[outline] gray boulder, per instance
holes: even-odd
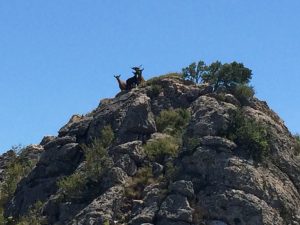
[[[89,116],[77,115],[73,115],[67,124],[60,129],[59,132],[59,136],[75,136],[78,138],[79,138],[85,135],[93,118],[94,117]]]
[[[132,160],[128,154],[122,154],[124,155],[120,155],[120,157],[115,164],[116,167],[119,167],[124,170],[127,174],[127,175],[131,176],[135,175],[137,171],[137,167],[134,160]]]
[[[193,187],[193,183],[191,181],[179,180],[174,182],[169,185],[169,191],[175,193],[180,194],[189,198],[194,198],[195,196],[194,190]]]
[[[160,218],[164,218],[169,220],[181,222],[191,223],[193,218],[192,216],[193,212],[193,209],[191,208],[187,198],[181,195],[177,195],[171,194],[165,200],[162,204],[159,211],[158,215]]]
[[[127,181],[128,177],[126,173],[119,167],[113,167],[105,174],[101,181],[101,186],[103,189],[107,189],[116,185],[124,184]]]
[[[146,155],[143,148],[142,147],[142,142],[140,141],[131,141],[133,142],[128,142],[114,147],[109,150],[109,154],[114,158],[114,161],[117,161],[123,154],[127,154],[138,164],[142,163]]]
[[[187,131],[187,135],[195,138],[205,136],[213,136],[217,135],[221,131],[223,131],[227,129],[231,113],[236,110],[236,106],[229,103],[217,101],[215,98],[206,96],[201,96],[191,105],[192,115],[191,121]]]
[[[109,189],[104,193],[100,196],[92,201],[92,202],[76,215],[74,219],[68,224],[71,225],[102,225],[106,221],[111,222],[115,220],[117,216],[120,212],[120,208],[122,201],[124,188],[118,185]]]

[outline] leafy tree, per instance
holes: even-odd
[[[191,64],[187,67],[182,69],[183,77],[184,79],[193,81],[194,82],[198,84],[204,74],[207,72],[207,67],[203,61],[198,61],[200,62],[196,63],[195,62]]]
[[[239,85],[249,84],[252,74],[251,70],[247,68],[241,63],[234,62],[230,63],[222,64],[218,61],[213,63],[208,67],[207,73],[205,73],[202,77],[202,81],[205,82],[212,84],[214,86],[214,90],[216,90],[220,87],[230,88],[234,88]]]
[[[201,82],[208,83],[213,86],[215,91],[222,87],[229,89],[233,89],[239,85],[244,85],[249,83],[252,77],[252,71],[244,66],[242,63],[235,62],[223,64],[219,61],[213,62],[211,65],[207,66],[202,60],[197,63],[192,63],[187,67],[182,69],[184,79],[191,80],[197,83]]]
[[[201,76],[202,82],[211,84],[215,84],[215,87],[220,81],[220,77],[219,75],[222,65],[220,61],[215,61],[217,62],[214,62],[210,65],[206,67],[207,69],[206,73],[204,73],[202,77]]]

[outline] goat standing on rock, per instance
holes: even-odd
[[[119,86],[119,87],[121,91],[126,90],[127,90],[126,85],[126,83],[120,79],[120,76],[122,75],[117,75],[113,76],[117,79]]]
[[[119,85],[119,87],[121,91],[126,90],[130,90],[135,87],[144,82],[145,81],[142,75],[142,71],[145,70],[140,68],[140,67],[135,67],[131,68],[134,70],[134,76],[126,80],[126,84],[124,81],[120,80],[120,76],[122,75],[114,76],[117,80]]]

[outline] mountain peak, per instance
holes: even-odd
[[[300,224],[300,162],[297,141],[290,133],[278,115],[269,108],[266,102],[261,101],[254,97],[247,97],[225,90],[216,91],[210,84],[198,84],[184,80],[177,74],[170,74],[165,76],[154,78],[128,91],[122,91],[113,98],[103,99],[95,110],[85,115],[74,115],[65,126],[60,129],[57,137],[45,137],[38,147],[39,156],[36,164],[18,183],[16,190],[8,196],[4,215],[12,221],[31,221],[34,217],[39,224],[80,224],[84,225],[99,224],[123,224],[196,225],[200,224],[215,225],[243,225],[250,224],[263,225]],[[3,177],[2,188],[7,183]],[[17,158],[23,159],[21,153]],[[2,156],[1,163],[6,157]]]

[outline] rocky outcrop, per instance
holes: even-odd
[[[75,217],[68,225],[83,225],[100,224],[104,224],[106,221],[113,224],[118,218],[120,211],[120,207],[122,203],[124,187],[120,186],[114,186],[108,190],[100,196],[94,200],[79,213]]]
[[[196,85],[175,77],[164,77],[154,80],[141,87],[120,93],[114,98],[102,100],[97,108],[86,115],[74,115],[67,124],[60,129],[58,137],[47,136],[41,141],[41,145],[28,147],[27,159],[35,158],[38,162],[29,174],[19,182],[17,189],[5,209],[5,216],[18,217],[27,213],[30,207],[37,201],[43,201],[43,216],[47,219],[49,224],[92,225],[100,224],[161,225],[284,225],[300,225],[300,161],[294,151],[294,139],[280,118],[265,103],[255,98],[249,100],[246,106],[231,94],[227,93],[220,97],[209,85]],[[95,139],[102,139],[102,129],[109,125],[112,129],[116,138],[106,149],[112,164],[105,173],[95,179],[87,180],[81,197],[64,199],[57,185],[58,180],[83,170],[86,159],[82,148],[83,144],[89,144]],[[157,161],[147,155],[144,145],[154,140],[163,139],[171,134],[158,133],[155,119],[163,109],[185,108],[191,113],[191,119],[181,136],[176,134],[179,139],[180,148],[177,156],[169,156]],[[264,162],[257,162],[243,154],[246,149],[225,135],[237,109],[247,117],[267,127],[270,146],[268,157]],[[0,176],[7,166],[9,152],[0,157]],[[155,88],[157,93],[153,93]]]

